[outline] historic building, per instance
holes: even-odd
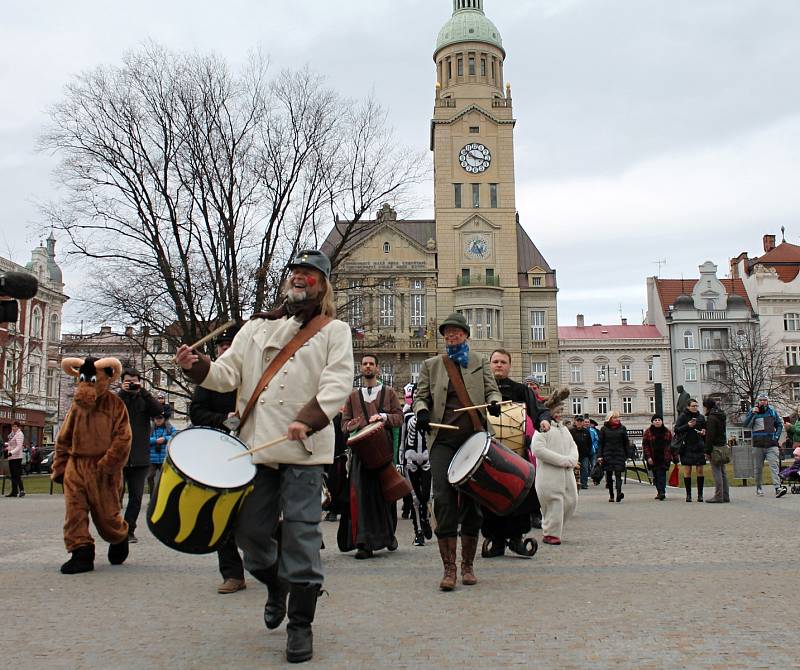
[[[763,255],[750,259],[745,251],[731,261],[731,274],[742,281],[748,297],[759,317],[761,335],[766,345],[774,352],[781,352],[785,358],[786,382],[789,386],[782,408],[787,415],[796,410],[800,404],[800,247],[783,241],[776,246],[776,235],[764,235],[763,240]]]
[[[373,221],[359,222],[340,256],[336,277],[341,315],[353,327],[355,356],[366,349],[378,354],[387,379],[397,387],[415,378],[424,359],[443,350],[436,325],[454,310],[463,314],[471,326],[471,348],[487,356],[498,346],[512,353],[512,376],[520,378],[533,373],[545,387],[559,380],[556,293],[556,275],[523,228],[515,204],[514,123],[511,87],[504,83],[505,50],[497,27],[484,15],[483,0],[454,0],[452,16],[440,31],[434,53],[437,80],[429,143],[434,157],[434,220],[400,220],[387,204]],[[348,224],[338,221],[323,248],[335,248]]]
[[[662,279],[654,277],[647,278],[647,295],[648,303],[647,322],[669,338],[671,358],[670,371],[674,385],[683,385],[688,393],[699,401],[708,396],[721,396],[730,371],[725,352],[734,338],[749,332],[758,333],[758,320],[741,279],[717,279],[717,265],[709,261],[699,266],[700,279]],[[738,404],[739,398],[729,398],[729,402]]]
[[[58,412],[58,400],[60,376],[60,344],[63,306],[68,298],[63,292],[64,287],[61,270],[55,260],[55,239],[51,233],[45,244],[33,249],[30,262],[23,267],[9,260],[0,258],[0,272],[27,272],[36,276],[40,288],[33,299],[19,301],[19,318],[15,324],[0,323],[0,367],[3,376],[0,391],[0,426],[3,438],[7,436],[13,419],[20,421],[26,436],[26,445],[34,444],[41,445],[52,440]]]
[[[674,422],[674,410],[669,371],[669,340],[654,325],[628,325],[626,319],[619,325],[585,325],[583,315],[578,315],[576,325],[558,327],[559,338],[561,377],[571,388],[569,409],[573,415],[587,414],[602,424],[608,412],[613,410],[620,411],[622,423],[630,430],[640,431],[649,426],[651,417],[656,411],[656,383],[662,384],[664,418],[669,426]]]

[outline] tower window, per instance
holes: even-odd
[[[480,208],[480,184],[472,184],[472,208]]]
[[[468,60],[468,72],[470,76],[476,76],[476,60],[474,55],[469,55]]]
[[[479,134],[480,130],[480,127],[478,126],[472,126],[469,128],[469,132],[472,134]]]
[[[492,79],[496,81],[496,63],[495,58],[492,58],[491,69],[491,73]]]
[[[452,62],[449,57],[447,60],[447,77],[448,81],[452,79]]]
[[[487,72],[486,62],[486,58],[481,58],[481,71],[480,73],[482,77],[485,77]]]
[[[464,59],[459,57],[457,60],[457,76],[462,77],[464,73],[463,60]]]
[[[454,186],[454,208],[462,208],[462,184],[456,183]]]
[[[463,268],[461,274],[461,286],[469,286],[471,277],[470,276],[470,268]]]
[[[498,208],[498,184],[494,183],[490,185],[490,208]]]
[[[385,254],[388,254],[390,252],[391,248],[390,244],[388,241],[383,243],[383,250]]]

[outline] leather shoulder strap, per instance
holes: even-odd
[[[243,426],[250,415],[257,401],[258,397],[267,387],[272,378],[297,351],[303,345],[328,324],[333,320],[329,316],[317,315],[286,344],[271,362],[262,375],[242,414],[238,430]]]
[[[450,359],[447,355],[441,355],[449,377],[459,401],[463,407],[468,407],[473,404],[468,395],[462,376],[459,371],[455,362]],[[475,432],[482,432],[484,429],[477,411],[470,409],[468,412]]]

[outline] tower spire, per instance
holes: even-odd
[[[454,14],[460,11],[464,11],[469,10],[483,12],[483,0],[453,0],[453,10]]]

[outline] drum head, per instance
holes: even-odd
[[[238,439],[221,431],[212,428],[194,427],[182,431],[176,434],[169,443],[168,454],[173,465],[183,474],[199,484],[220,489],[234,489],[243,487],[250,483],[255,476],[256,469],[250,458],[246,457],[230,461],[231,457],[246,451],[246,446]]]
[[[486,433],[480,432],[470,437],[459,449],[454,456],[448,469],[448,480],[450,484],[458,485],[467,480],[478,468],[489,449],[491,437]]]
[[[383,429],[384,427],[382,422],[374,422],[360,429],[347,440],[347,445],[357,443],[369,437],[378,431]]]

